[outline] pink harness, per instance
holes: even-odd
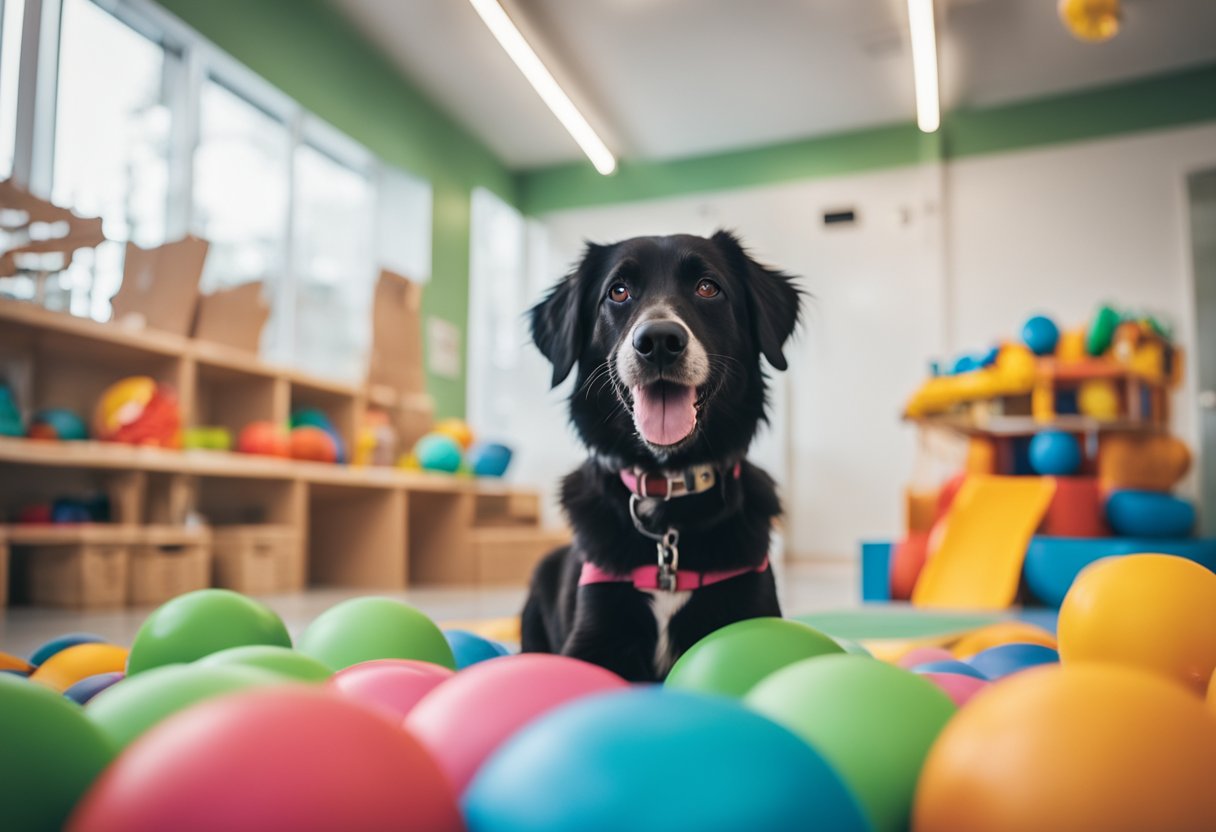
[[[621,480],[631,493],[630,511],[640,532],[659,541],[660,564],[641,566],[624,575],[612,574],[589,562],[582,564],[579,586],[602,583],[631,583],[640,590],[689,591],[702,588],[753,572],[762,573],[770,567],[767,556],[758,566],[726,570],[703,572],[673,568],[678,562],[678,550],[674,547],[678,537],[672,529],[662,536],[652,534],[643,528],[635,512],[636,500],[644,498],[661,498],[665,500],[705,492],[717,483],[717,471],[711,466],[695,466],[677,475],[664,474],[656,475],[627,469],[620,472]],[[734,479],[741,477],[741,464],[737,463],[729,470]]]
[[[659,575],[659,568],[656,564],[638,567],[625,576],[614,575],[589,562],[584,562],[579,579],[579,586],[600,583],[623,583],[632,582],[635,588],[642,590],[660,590]],[[770,567],[767,556],[759,566],[729,570],[702,572],[687,570],[677,570],[674,591],[690,591],[725,581],[752,572],[762,573]]]

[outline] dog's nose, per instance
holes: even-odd
[[[663,366],[678,358],[686,348],[688,341],[687,330],[678,322],[667,320],[655,320],[643,323],[636,328],[633,338],[633,345],[639,356],[647,362]]]

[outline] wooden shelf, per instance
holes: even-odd
[[[983,425],[959,416],[943,415],[908,418],[906,420],[922,426],[943,428],[970,435],[1001,436],[1030,436],[1046,430],[1052,430],[1072,433],[1133,432],[1150,434],[1166,432],[1164,427],[1146,422],[1121,420],[1103,421],[1080,415],[1060,415],[1048,422],[1037,421],[1031,416],[999,416],[988,419]]]

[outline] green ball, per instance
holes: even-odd
[[[0,672],[0,827],[12,830],[61,829],[76,803],[118,751],[107,737],[87,719],[79,706],[49,688]]]
[[[668,687],[740,698],[760,681],[781,668],[807,658],[843,652],[841,647],[830,637],[804,624],[782,618],[754,618],[733,623],[708,634],[685,652],[671,669],[665,683]]]
[[[109,739],[119,749],[124,748],[142,734],[166,718],[194,704],[210,698],[262,685],[285,684],[283,677],[261,669],[245,667],[206,667],[195,665],[172,665],[155,668],[137,676],[124,679],[94,697],[85,708],[85,714]]]
[[[863,656],[841,655],[794,663],[763,680],[745,698],[745,705],[796,732],[830,762],[859,799],[876,832],[893,832],[907,829],[917,780],[930,746],[956,710],[948,696],[929,680],[901,668]]]
[[[131,649],[127,665],[128,677],[158,666],[176,663],[187,663],[230,647],[257,644],[291,647],[291,639],[283,622],[272,610],[260,603],[238,593],[221,589],[204,589],[179,596],[165,603],[150,615],[139,629]]]
[[[425,615],[411,606],[386,598],[367,597],[348,600],[325,611],[308,626],[299,639],[298,651],[316,659],[336,671],[361,662],[386,658],[412,659],[430,662],[456,670],[456,662],[451,649],[441,630]]]
[[[249,645],[222,650],[197,661],[196,666],[219,667],[251,667],[261,669],[292,680],[313,683],[325,682],[333,672],[319,661],[298,651],[278,646],[262,645]]]
[[[868,657],[872,657],[870,651],[863,645],[855,640],[838,637],[834,639],[841,648],[848,654],[858,655]]]

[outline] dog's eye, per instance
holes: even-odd
[[[699,297],[706,298],[714,298],[720,294],[720,287],[713,281],[706,279],[702,279],[697,285],[696,292]]]
[[[614,302],[621,303],[629,299],[630,295],[628,287],[622,283],[615,283],[610,288],[608,294],[608,298]]]

